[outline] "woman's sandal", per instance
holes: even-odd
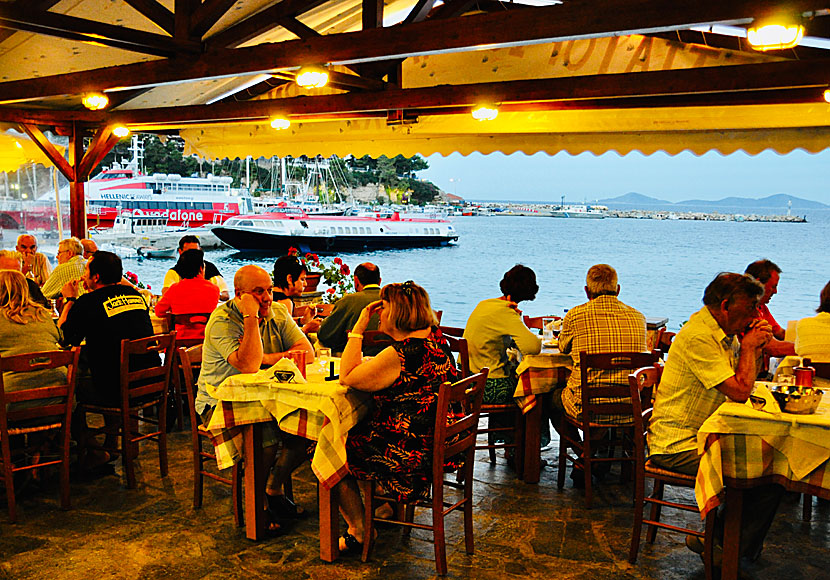
[[[344,540],[345,548],[340,548],[340,555],[343,556],[362,554],[363,547],[363,543],[357,540],[353,535],[348,532],[344,532],[341,537]]]
[[[270,537],[276,537],[282,535],[285,531],[280,522],[275,519],[273,515],[269,509],[265,509],[265,517],[266,521],[265,534]]]
[[[284,495],[272,495],[266,494],[268,505],[268,510],[272,515],[274,519],[281,520],[294,520],[306,518],[308,515],[306,511]]]

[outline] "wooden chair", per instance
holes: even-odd
[[[632,431],[632,423],[596,423],[595,417],[607,415],[619,415],[632,416],[633,411],[628,386],[587,386],[589,369],[615,371],[634,370],[644,366],[653,365],[658,359],[658,353],[622,352],[592,354],[582,351],[580,357],[582,414],[579,420],[571,418],[565,412],[559,427],[560,439],[558,482],[559,490],[564,487],[567,462],[584,471],[586,509],[590,509],[592,498],[592,464],[597,463],[619,462],[632,465],[635,459],[624,451],[631,447],[630,442],[623,437]],[[595,445],[609,446],[610,451],[607,457],[594,457]],[[573,427],[582,431],[583,440],[569,434]],[[618,442],[622,446],[623,454],[619,457],[614,457],[614,450]],[[576,452],[576,457],[568,454],[568,446]],[[609,399],[623,402],[605,402]],[[611,438],[603,440],[607,435]]]
[[[480,415],[480,419],[487,419],[488,426],[484,429],[478,428],[477,435],[487,435],[488,441],[486,445],[477,445],[475,451],[487,450],[491,464],[496,463],[496,449],[515,449],[515,464],[520,471],[523,462],[524,438],[523,417],[520,409],[513,401],[505,404],[482,404]],[[469,362],[469,351],[466,339],[463,338],[463,329],[458,327],[438,326],[442,334],[447,341],[451,351],[457,354],[456,358],[462,373],[462,378],[465,378],[471,374]],[[500,427],[490,427],[489,422],[492,416],[513,416],[512,426]],[[495,433],[512,432],[514,441],[510,443],[495,443]]]
[[[375,518],[374,513],[377,502],[396,502],[398,498],[378,494],[374,481],[358,481],[364,500],[364,523],[365,537],[362,560],[367,562],[373,542],[374,522],[377,521],[433,531],[436,568],[439,575],[447,575],[447,569],[444,520],[447,514],[457,509],[463,509],[466,552],[471,555],[474,551],[472,508],[473,462],[478,420],[488,369],[484,368],[481,372],[461,380],[453,384],[446,382],[439,388],[435,423],[432,471],[431,501],[417,501],[405,504],[406,513],[403,520]],[[464,473],[463,482],[444,480],[444,459],[464,454]],[[414,507],[424,507],[432,510],[432,525],[414,523]],[[463,491],[463,498],[452,503],[444,501],[444,485]],[[452,424],[448,422],[450,410],[460,406],[465,416]]]
[[[532,329],[543,330],[543,319],[547,318],[551,318],[555,320],[561,320],[561,317],[552,315],[550,316],[536,316],[538,317],[523,316],[523,322],[527,328]]]
[[[439,325],[441,324],[442,314],[443,316],[443,310],[433,310],[433,312]]]
[[[812,366],[815,370],[815,376],[819,378],[830,379],[830,362],[813,362],[808,358],[802,358],[802,366]],[[813,496],[809,494],[803,494],[802,497],[803,502],[802,511],[802,517],[804,521],[811,521],[812,517],[812,512]]]
[[[60,465],[60,496],[62,509],[70,508],[69,478],[70,427],[80,346],[67,351],[43,351],[0,358],[0,445],[2,472],[0,479],[4,482],[10,522],[17,522],[14,480],[14,473],[34,470],[53,465]],[[37,453],[32,454],[31,463],[15,466],[11,455],[10,438],[49,431],[58,432],[61,450],[59,459],[39,457]],[[53,369],[66,367],[66,381],[59,384],[47,384],[41,387],[5,392],[4,373],[9,372],[21,373]],[[16,405],[25,402],[29,408],[7,410],[7,405]]]
[[[168,329],[177,331],[176,343],[176,347],[189,347],[203,344],[206,325],[210,317],[211,313],[195,313],[174,315],[173,313],[167,313],[167,319]],[[176,425],[179,430],[183,429],[184,411],[186,404],[186,394],[181,391],[181,381],[174,379],[173,384],[176,412]],[[183,329],[188,329],[200,332],[202,338],[182,338],[178,332]]]
[[[121,455],[128,489],[136,488],[134,460],[138,453],[138,442],[145,440],[152,440],[158,443],[160,470],[162,477],[166,477],[168,469],[167,454],[166,419],[168,391],[175,346],[175,332],[132,340],[124,339],[121,344],[121,367],[120,386],[121,404],[115,407],[87,404],[78,405],[85,416],[89,412],[116,419],[117,423],[115,432],[122,440],[119,448],[104,448],[109,452]],[[161,356],[163,362],[158,365],[139,370],[130,370],[130,356],[155,353]],[[140,422],[155,426],[149,433],[140,433],[139,428]],[[92,433],[113,433],[108,426],[92,429]],[[147,410],[157,407],[157,418],[148,417]]]
[[[639,549],[643,524],[648,525],[647,542],[653,543],[659,528],[698,537],[704,539],[704,565],[707,580],[712,580],[712,561],[711,557],[713,544],[714,511],[707,516],[704,531],[696,530],[659,522],[662,506],[699,514],[699,509],[696,503],[682,503],[663,499],[664,486],[668,485],[694,489],[695,485],[695,476],[670,471],[659,467],[646,460],[646,441],[648,427],[652,412],[653,393],[659,384],[663,369],[659,362],[651,366],[641,368],[629,375],[629,391],[632,404],[634,428],[635,502],[634,521],[628,562],[635,565]],[[645,497],[645,478],[653,480],[652,495]],[[649,519],[644,519],[643,512],[646,503],[652,504]]]
[[[243,523],[242,495],[241,486],[242,462],[238,462],[233,466],[230,478],[224,477],[206,469],[205,462],[216,462],[216,455],[211,452],[213,448],[209,433],[201,423],[201,418],[197,416],[195,408],[195,383],[193,369],[196,364],[200,365],[202,357],[202,346],[198,345],[189,348],[177,347],[178,368],[180,372],[174,373],[175,381],[184,381],[184,388],[187,398],[190,417],[194,480],[193,507],[199,509],[202,505],[204,476],[231,486],[232,490],[234,521],[237,527],[241,527]],[[206,451],[201,444],[207,439],[210,451]]]
[[[203,313],[197,313],[179,314],[167,313],[167,319],[168,329],[171,331],[175,330],[177,333],[177,346],[183,346],[187,347],[202,343],[204,341],[205,329],[212,312],[207,312]],[[200,336],[197,338],[184,338],[180,336],[183,330],[190,334],[190,331],[198,332]]]

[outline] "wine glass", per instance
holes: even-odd
[[[331,357],[331,348],[319,347],[317,353],[317,360],[322,372],[323,376],[328,376],[329,372],[329,364]]]

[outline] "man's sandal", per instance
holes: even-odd
[[[340,555],[343,556],[362,554],[363,547],[363,543],[357,540],[353,535],[348,532],[344,532],[341,537],[344,541],[346,547],[340,549]]]
[[[308,515],[306,511],[284,495],[270,495],[266,494],[268,505],[268,510],[271,514],[273,519],[280,520],[294,520],[306,518]]]

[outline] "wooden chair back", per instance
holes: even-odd
[[[444,336],[452,336],[458,338],[463,337],[464,332],[464,328],[460,327],[456,327],[444,325],[440,325],[439,328]]]
[[[160,419],[165,419],[161,415],[166,413],[166,405],[168,388],[170,383],[170,373],[174,356],[175,340],[175,331],[132,340],[124,339],[121,344],[121,395],[123,408],[129,408],[131,401],[153,395],[162,396],[164,404],[160,410]],[[136,357],[143,355],[151,355],[153,352],[159,356],[159,363],[143,369],[131,370]]]
[[[633,415],[632,405],[628,385],[589,385],[589,373],[591,369],[613,371],[632,371],[645,366],[653,365],[659,358],[659,352],[653,351],[648,353],[638,352],[622,352],[589,354],[585,351],[580,351],[580,368],[582,408],[582,427],[585,432],[589,431],[594,418],[603,415]],[[608,399],[623,399],[623,401],[608,401]]]
[[[14,474],[19,471],[32,470],[54,465],[60,465],[60,492],[62,509],[68,509],[70,505],[69,492],[69,461],[71,417],[73,407],[80,347],[75,347],[70,350],[42,351],[4,357],[0,357],[0,457],[2,461],[2,480],[6,489],[9,518],[14,523],[17,519],[14,483]],[[57,459],[47,456],[40,460],[33,460],[27,464],[16,467],[12,460],[10,442],[10,436],[20,435],[49,430],[60,430],[61,456]],[[26,373],[66,367],[66,379],[57,383],[7,392],[5,382],[6,373]],[[21,403],[26,404],[21,408],[14,408]],[[7,410],[7,405],[13,407]]]
[[[641,367],[630,374],[628,379],[629,383],[628,387],[632,410],[634,429],[635,457],[635,468],[639,469],[644,464],[646,455],[646,441],[648,428],[653,408],[654,393],[662,377],[663,365],[658,362],[650,366]]]
[[[180,345],[184,345],[183,341],[188,341],[187,347],[194,345],[204,340],[206,326],[212,312],[201,313],[176,314],[170,313],[167,316],[167,324],[170,331],[176,331],[178,336],[176,341]],[[181,338],[181,334],[189,335],[197,333],[199,337],[189,338]]]
[[[442,320],[443,310],[433,310],[438,325],[440,325]]]
[[[451,351],[456,354],[456,363],[461,373],[461,378],[468,378],[471,374],[469,359],[469,351],[466,339],[445,334],[443,336],[445,340],[446,340]]]

